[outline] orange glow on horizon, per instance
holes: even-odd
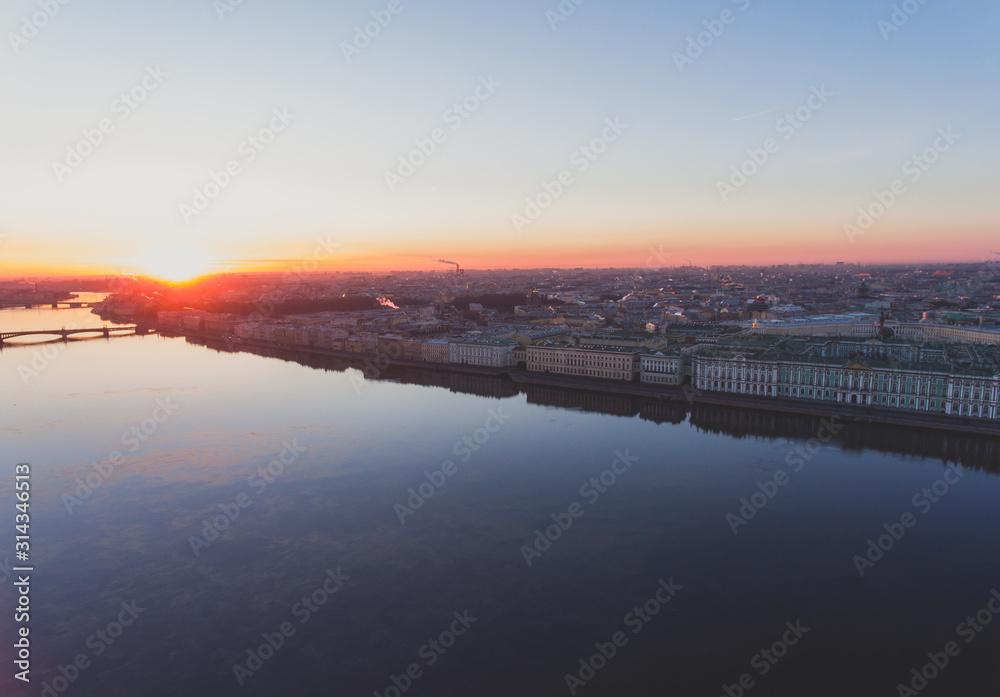
[[[993,259],[995,231],[990,225],[964,225],[961,230],[932,224],[904,228],[887,225],[868,231],[851,244],[841,230],[786,226],[762,229],[748,224],[737,230],[724,227],[679,225],[662,228],[646,227],[611,233],[601,226],[551,229],[513,239],[501,230],[476,234],[455,230],[421,231],[389,241],[367,239],[358,233],[301,233],[286,241],[228,240],[210,236],[172,240],[160,234],[146,244],[132,240],[99,245],[70,242],[54,247],[50,235],[13,235],[2,242],[0,276],[6,279],[79,276],[146,276],[169,283],[183,283],[215,274],[436,272],[447,276],[452,267],[433,261],[438,258],[454,259],[466,270],[509,269],[611,268],[638,271],[689,266],[760,266],[808,264],[859,263],[867,265],[957,263],[976,263]],[[944,253],[941,240],[958,238]]]

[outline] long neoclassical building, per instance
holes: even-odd
[[[720,344],[700,346],[693,352],[691,370],[693,386],[700,390],[741,394],[795,398],[933,412],[991,419],[1000,418],[1000,349],[985,345],[919,343],[904,339],[838,339],[754,337]]]

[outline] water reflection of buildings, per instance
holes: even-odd
[[[626,417],[637,417],[656,423],[667,423],[678,424],[683,422],[687,416],[687,408],[685,404],[672,401],[653,401],[625,396],[620,396],[526,384],[522,386],[528,403]]]
[[[1000,439],[983,436],[951,433],[944,431],[870,423],[843,423],[843,427],[834,438],[836,445],[844,450],[858,452],[866,450],[928,458],[957,463],[994,473],[1000,473]],[[779,438],[806,440],[817,436],[824,420],[819,417],[698,404],[692,407],[690,421],[699,430],[736,437]],[[825,419],[828,424],[832,416]]]
[[[752,437],[773,438],[809,438],[815,436],[818,428],[817,418],[795,414],[742,409],[701,404],[694,404],[691,409],[690,423],[700,430],[740,438]]]
[[[887,428],[872,424],[857,424],[845,430],[839,443],[844,449],[858,451],[872,449],[885,453],[904,454],[939,459],[945,462],[956,462],[970,467],[1000,474],[1000,440],[990,438],[912,428]]]
[[[523,386],[528,403],[608,414],[629,417],[636,415],[638,409],[633,398],[625,396],[620,396],[574,390],[570,390],[527,384]]]
[[[504,398],[515,396],[519,393],[518,385],[505,377],[486,376],[458,373],[449,373],[451,380],[450,390],[454,392],[459,392],[489,397]]]
[[[805,441],[816,436],[821,426],[821,417],[780,412],[701,404],[688,405],[686,401],[662,401],[514,382],[505,376],[488,376],[413,367],[390,366],[369,379],[389,380],[492,398],[508,398],[523,393],[528,403],[551,407],[580,410],[629,418],[636,417],[656,423],[679,424],[689,418],[691,426],[703,431],[739,438],[755,437],[765,439],[783,438]],[[867,450],[937,459],[1000,474],[1000,439],[987,436],[951,433],[946,431],[867,423],[842,423],[844,427],[833,438],[838,448],[858,452]],[[308,354],[290,349],[245,346],[235,350],[222,342],[188,340],[222,352],[244,352],[295,362],[317,369],[342,372],[350,368],[365,370],[365,360]]]
[[[642,401],[639,407],[639,415],[641,419],[657,423],[662,423],[681,424],[687,417],[688,411],[687,407],[684,403],[672,402],[664,402]]]

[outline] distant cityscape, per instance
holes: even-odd
[[[854,265],[585,270],[469,271],[454,263],[454,273],[218,275],[187,285],[172,286],[145,279],[121,278],[68,282],[48,286],[14,282],[0,284],[0,303],[7,305],[54,302],[72,297],[66,288],[115,291],[93,310],[106,320],[139,323],[166,332],[224,339],[230,347],[272,345],[376,359],[374,367],[391,361],[566,377],[598,391],[611,385],[633,384],[697,393],[793,400],[964,417],[984,421],[1000,419],[1000,270],[994,263],[874,268]]]

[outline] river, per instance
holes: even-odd
[[[834,421],[731,410],[680,410],[571,392],[511,389],[444,376],[366,381],[356,369],[229,351],[180,339],[151,335],[12,346],[1,351],[4,537],[0,539],[3,647],[13,645],[14,465],[30,462],[31,687],[1,672],[0,693],[18,695],[346,695],[392,697],[406,695],[896,695],[901,684],[921,695],[996,695],[1000,621],[989,625],[1000,594],[997,442],[884,427],[848,428]],[[0,312],[2,331],[104,325],[88,311],[43,309]]]

